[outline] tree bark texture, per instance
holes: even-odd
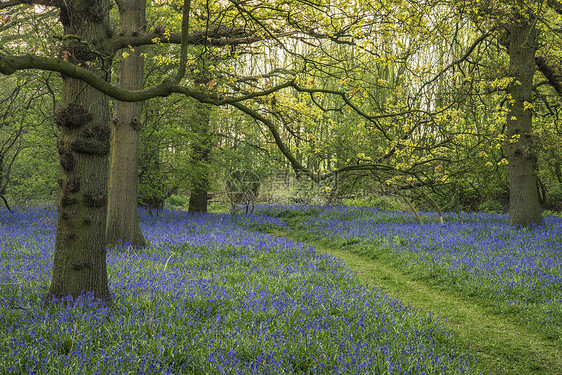
[[[61,107],[56,114],[55,119],[61,130],[61,137],[58,146],[61,167],[60,171],[57,227],[51,285],[49,291],[50,297],[61,298],[70,295],[77,296],[84,293],[92,293],[95,297],[106,300],[111,298],[107,279],[105,229],[107,206],[107,164],[110,144],[109,109],[107,96],[78,80],[63,76],[62,100]],[[82,0],[67,3],[61,10],[61,20],[66,34],[78,35],[82,40],[68,39],[61,52],[62,57],[75,64],[87,67],[105,80],[109,80],[110,60],[101,51],[103,41],[110,37],[109,18],[110,0]]]
[[[521,16],[518,20],[512,22],[510,30],[510,71],[514,79],[508,89],[508,100],[509,106],[506,131],[507,138],[506,145],[509,165],[510,187],[509,221],[512,226],[528,226],[542,222],[542,212],[537,191],[536,160],[537,160],[533,143],[532,114],[533,90],[533,78],[535,70],[535,57],[537,38],[537,32],[526,17]]]
[[[195,102],[193,109],[193,121],[192,128],[194,136],[191,159],[192,175],[192,189],[190,197],[188,211],[193,213],[197,212],[206,213],[208,208],[209,172],[209,167],[211,147],[210,120],[210,114],[211,110],[208,105],[197,102]]]
[[[116,101],[115,105],[114,126],[113,132],[109,184],[109,195],[108,212],[106,232],[107,236],[107,243],[111,245],[123,243],[129,243],[134,246],[143,246],[147,243],[140,229],[138,210],[139,156],[139,139],[141,123],[142,102],[135,102],[131,103]],[[138,46],[133,49],[125,49],[120,52],[122,60],[119,67],[118,84],[120,88],[130,90],[139,90],[143,88],[144,68],[143,47]],[[145,24],[146,0],[123,0],[120,4],[121,33],[125,35],[144,35]]]

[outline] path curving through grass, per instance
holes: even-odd
[[[454,332],[466,348],[476,355],[484,370],[492,374],[541,374],[558,375],[562,374],[562,350],[556,342],[547,340],[540,335],[510,321],[505,314],[500,314],[447,290],[428,285],[411,274],[398,269],[379,259],[373,259],[333,247],[329,247],[317,241],[307,241],[319,251],[340,259],[355,273],[361,281],[376,288],[381,288],[387,295],[428,314],[437,319],[448,329]],[[277,236],[291,237],[291,233],[287,231],[274,231]]]

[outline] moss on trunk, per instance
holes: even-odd
[[[58,216],[52,277],[49,293],[50,297],[61,298],[70,295],[76,296],[85,293],[92,293],[95,297],[106,300],[111,298],[107,280],[105,234],[107,183],[107,166],[109,146],[109,140],[107,136],[109,120],[108,97],[79,80],[63,77],[62,105],[56,116],[56,120],[62,130],[59,144],[60,164],[60,187],[58,201]],[[66,34],[78,35],[92,46],[101,46],[104,40],[110,35],[109,22],[110,1],[106,0],[70,1],[64,11],[73,15],[64,26]],[[103,79],[108,80],[107,68],[110,62],[93,53],[73,54],[76,50],[75,42],[71,42],[63,47],[63,53],[77,63],[86,65]],[[95,143],[98,147],[92,153],[76,144]]]

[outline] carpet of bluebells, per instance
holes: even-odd
[[[330,206],[264,206],[259,209],[260,214],[275,218],[284,218],[303,239],[316,240],[373,258],[379,258],[414,273],[417,277],[431,283],[458,291],[469,297],[478,299],[502,312],[516,315],[533,329],[542,332],[551,339],[562,341],[562,218],[546,216],[544,225],[529,229],[509,227],[506,214],[464,213],[460,218],[455,214],[444,214],[444,224],[439,223],[439,217],[433,213],[422,213],[423,224],[418,224],[409,213],[383,212],[373,208]]]
[[[219,214],[196,215],[166,210],[158,217],[141,213],[142,229],[151,245],[143,250],[120,245],[108,251],[109,280],[115,303],[111,309],[88,296],[68,300],[66,304],[43,307],[41,301],[48,288],[54,243],[56,212],[51,209],[30,209],[10,213],[0,209],[0,374],[471,374],[478,372],[472,358],[457,346],[455,338],[435,321],[364,285],[340,262],[303,243],[258,232],[251,228],[285,227],[285,222],[273,216],[255,215],[240,217]],[[311,225],[311,230],[320,230],[323,225],[330,235],[339,236],[345,223],[327,215]],[[525,276],[510,259],[522,255],[509,252],[495,268],[508,267],[517,278]],[[451,267],[471,267],[460,253],[450,255]],[[350,219],[355,236],[362,236],[363,222]],[[435,240],[421,236],[419,251],[435,245]],[[545,275],[560,274],[559,263],[543,270]],[[547,287],[548,281],[535,276],[536,288]],[[503,239],[489,235],[490,248]],[[482,225],[482,232],[491,233],[487,223]],[[528,259],[529,267],[537,262],[533,259]],[[397,225],[395,235],[402,235]],[[464,238],[459,234],[459,247]],[[552,258],[560,257],[552,250]]]

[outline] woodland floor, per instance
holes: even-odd
[[[384,293],[415,309],[426,313],[437,319],[448,329],[455,333],[461,342],[476,356],[485,371],[494,374],[511,374],[515,375],[534,374],[543,374],[558,375],[562,374],[562,349],[554,342],[550,341],[509,319],[509,315],[499,313],[487,307],[444,289],[436,288],[427,284],[408,273],[389,265],[378,259],[372,259],[314,242],[306,241],[321,251],[340,259],[355,273],[361,281],[373,287],[382,289]],[[289,232],[275,231],[275,235],[291,238]]]

